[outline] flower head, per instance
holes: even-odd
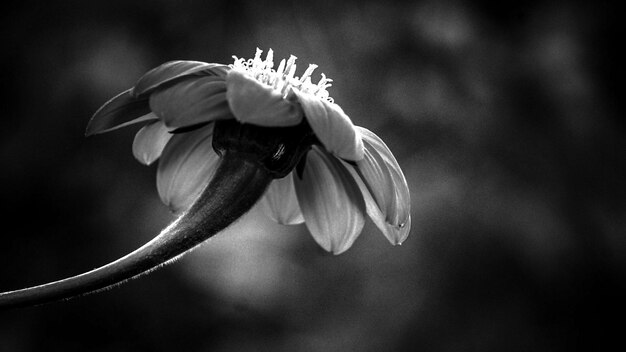
[[[326,91],[332,82],[323,73],[317,83],[312,83],[312,75],[317,66],[309,65],[300,78],[296,76],[296,56],[283,60],[274,68],[273,53],[270,49],[265,58],[261,58],[262,51],[257,49],[255,58],[247,60],[235,57],[232,65],[212,64],[193,61],[175,61],[166,63],[146,73],[135,86],[110,100],[94,115],[87,129],[87,134],[101,133],[134,123],[146,123],[136,135],[133,144],[133,153],[140,162],[148,165],[160,158],[157,174],[157,189],[162,200],[175,212],[186,211],[211,178],[220,157],[212,147],[213,131],[216,121],[234,119],[241,123],[276,128],[308,124],[316,141],[298,162],[296,168],[285,176],[274,180],[261,200],[261,207],[269,217],[282,224],[305,224],[314,238],[323,248],[336,254],[342,253],[351,246],[362,230],[366,213],[392,244],[400,244],[410,232],[410,203],[407,183],[395,158],[383,141],[369,130],[356,126]]]

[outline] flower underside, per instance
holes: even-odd
[[[305,154],[316,141],[315,135],[304,119],[299,125],[286,127],[266,127],[249,124],[240,124],[235,119],[216,121],[213,133],[212,147],[219,156],[229,153],[236,153],[240,157],[258,165],[264,169],[275,178],[283,178],[291,172]]]

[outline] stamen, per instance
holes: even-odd
[[[321,89],[326,89],[324,88],[329,87],[332,85],[328,82],[332,82],[332,79],[327,78],[324,73],[321,74],[322,78],[318,83],[318,87]]]
[[[294,74],[295,72],[295,67],[292,70],[292,66],[295,66],[295,60],[296,62],[297,57],[293,55],[290,55],[290,57],[287,62],[285,70],[285,72],[289,72],[293,70]],[[291,74],[291,77],[293,77],[293,74]],[[289,77],[289,74],[288,75]]]
[[[313,85],[311,81],[310,77],[306,77],[306,78],[302,83],[300,87],[301,90],[307,93],[315,95],[318,89],[317,86]]]
[[[295,76],[297,67],[295,63],[297,57],[291,54],[288,60],[282,59],[279,64],[278,68],[274,71],[273,53],[273,49],[268,49],[265,60],[261,60],[262,50],[257,48],[254,58],[247,60],[233,56],[234,62],[229,67],[240,70],[245,72],[258,81],[281,93],[284,98],[286,98],[291,89],[298,89],[303,92],[313,95],[323,100],[334,102],[326,89],[331,86],[332,79],[327,78],[322,72],[320,81],[316,84],[312,84],[311,75],[318,66],[314,64],[310,64],[300,78]]]
[[[287,81],[292,81],[296,70],[295,60],[296,58],[295,56],[291,56],[290,60],[289,60],[287,65],[288,67],[288,74],[286,75]]]
[[[273,58],[273,50],[271,49],[269,49],[266,57],[265,64],[265,69],[268,70],[272,69],[274,65]]]
[[[282,76],[285,68],[285,63],[286,63],[285,59],[282,59],[276,72],[277,74]]]
[[[318,65],[313,64],[309,64],[309,66],[305,72],[302,76],[300,80],[303,84],[304,83],[306,79],[310,77],[310,76],[313,72],[318,66]]]
[[[261,59],[261,55],[263,51],[261,49],[257,48],[253,62],[253,67],[256,68],[260,67],[263,62]]]

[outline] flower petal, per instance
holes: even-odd
[[[359,188],[343,165],[334,157],[325,152],[321,148],[313,147],[307,155],[304,169],[301,175],[296,173],[294,181],[298,202],[302,211],[307,227],[316,241],[325,249],[336,254],[342,253],[351,246],[360,233],[364,225],[364,216],[365,204]]]
[[[202,190],[209,182],[215,171],[219,157],[212,149],[212,138],[213,124],[187,133],[177,134],[172,137],[163,150],[157,173],[157,188],[162,201],[175,212],[179,213],[189,208]]]
[[[140,99],[133,97],[130,89],[119,94],[108,101],[98,109],[89,122],[86,129],[86,136],[107,132],[130,124],[156,118],[154,115],[147,116],[151,111],[147,99]]]
[[[226,94],[229,105],[234,115],[239,121],[269,127],[276,127],[293,126],[299,124],[302,120],[302,113],[300,109],[291,102],[283,98],[282,94],[271,87],[261,83],[243,72],[236,70],[231,70],[226,77],[227,94]]]
[[[390,150],[382,140],[372,132],[362,127],[357,127],[357,129],[362,136],[364,143],[372,153],[376,153],[381,157],[388,169],[395,189],[395,200],[388,211],[391,212],[392,217],[397,218],[398,225],[402,221],[404,216],[408,216],[410,212],[410,195],[406,179],[397,161]]]
[[[350,119],[338,105],[319,98],[313,95],[294,89],[308,122],[318,138],[327,150],[336,156],[345,159],[353,161],[361,160],[363,157],[363,144],[359,135]]]
[[[372,220],[392,244],[401,244],[409,234],[411,225],[410,208],[410,195],[406,180],[394,156],[382,140],[369,130],[357,126],[356,128],[363,137],[365,152],[363,160],[356,162],[356,167],[345,163],[344,164],[359,186],[365,199],[367,212]]]
[[[205,77],[197,77],[187,78],[177,83],[170,87],[157,91],[150,96],[150,106],[153,112],[162,119],[169,128],[177,128],[195,125],[219,119],[232,118],[226,99],[226,86],[223,80],[217,77],[211,76]]]
[[[261,206],[265,214],[273,220],[280,224],[287,225],[293,225],[305,222],[299,206],[294,186],[293,175],[289,173],[286,177],[272,181],[261,201]]]
[[[143,127],[136,133],[133,143],[133,154],[138,161],[146,165],[150,165],[159,158],[165,146],[172,136],[173,136],[162,121],[155,121]]]
[[[196,61],[170,61],[159,66],[151,70],[139,79],[132,91],[132,94],[137,97],[146,96],[154,90],[167,84],[174,83],[176,80],[190,76],[202,76],[206,75],[219,77],[223,80],[229,68],[225,65],[213,63],[208,63]]]

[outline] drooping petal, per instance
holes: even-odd
[[[319,98],[311,94],[294,89],[306,117],[312,129],[325,148],[337,157],[353,161],[361,160],[363,157],[363,144],[358,133],[350,119],[338,105]]]
[[[133,154],[138,161],[146,165],[150,165],[160,157],[165,146],[172,136],[173,136],[162,121],[155,121],[141,128],[135,136],[133,143]]]
[[[325,249],[336,254],[342,253],[351,246],[360,233],[364,225],[365,204],[361,192],[351,176],[339,160],[317,147],[313,147],[307,155],[306,163],[301,176],[296,172],[294,183],[299,204],[307,227],[316,241]]]
[[[390,220],[389,216],[383,211],[381,206],[375,199],[358,171],[351,165],[343,162],[347,169],[351,172],[361,191],[365,201],[367,214],[389,241],[391,244],[396,245],[402,244],[408,236],[411,228],[411,218],[410,214],[406,215],[401,222],[397,220]]]
[[[226,77],[226,82],[227,90],[226,94],[229,105],[234,115],[239,121],[269,127],[276,127],[293,126],[299,124],[302,120],[302,112],[298,106],[283,98],[282,94],[271,87],[259,82],[252,77],[238,70],[231,70]]]
[[[210,180],[215,171],[219,157],[212,149],[212,136],[213,124],[187,133],[177,134],[172,137],[163,150],[157,173],[157,189],[162,200],[174,212],[182,212],[190,206]]]
[[[358,131],[363,137],[365,152],[363,159],[356,162],[356,166],[344,163],[344,165],[352,175],[361,190],[366,203],[367,213],[376,225],[392,244],[401,244],[409,234],[411,225],[410,208],[410,195],[406,180],[395,158],[389,149],[381,139],[369,130],[357,126]]]
[[[363,137],[364,143],[372,153],[376,152],[381,157],[388,169],[395,189],[395,202],[391,203],[388,211],[392,218],[397,219],[396,223],[401,224],[403,219],[410,213],[410,195],[406,179],[397,161],[390,150],[382,140],[372,132],[362,127],[356,127]]]
[[[221,119],[232,118],[226,99],[226,85],[222,79],[214,76],[208,76],[204,77],[198,77],[186,78],[167,88],[154,92],[150,97],[150,106],[153,112],[162,119],[169,128],[177,128],[190,126]]]
[[[219,77],[223,80],[229,68],[225,65],[213,63],[208,63],[196,61],[170,61],[159,66],[149,71],[139,79],[132,91],[132,94],[137,97],[146,97],[156,89],[173,83],[180,79],[192,76],[215,76]]]
[[[87,136],[106,132],[135,123],[157,118],[153,115],[149,115],[151,111],[147,99],[140,99],[133,97],[130,89],[119,94],[108,101],[104,105],[99,108],[90,120],[85,131]]]
[[[303,223],[304,219],[298,203],[294,187],[293,174],[290,174],[283,178],[274,180],[269,186],[265,194],[261,200],[261,206],[265,214],[273,220],[280,224],[287,225],[293,225]]]

